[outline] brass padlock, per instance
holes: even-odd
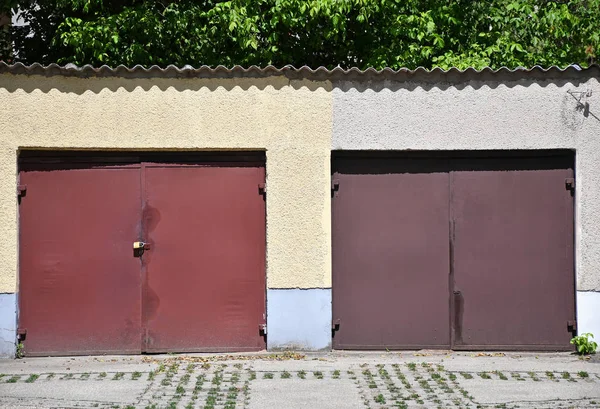
[[[145,248],[145,243],[141,241],[137,241],[133,243],[133,248],[134,250],[143,249]]]

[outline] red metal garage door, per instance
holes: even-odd
[[[333,237],[333,291],[334,347],[340,349],[426,348],[451,346],[456,349],[568,350],[574,322],[573,199],[570,188],[573,175],[573,154],[560,151],[540,151],[515,154],[492,152],[431,154],[417,152],[395,157],[384,154],[334,154],[332,211]]]
[[[28,186],[20,202],[20,301],[19,328],[26,330],[25,351],[28,355],[69,355],[73,354],[251,350],[263,349],[265,344],[259,332],[259,324],[263,322],[265,309],[265,203],[258,186],[264,182],[264,161],[256,156],[212,156],[192,159],[176,156],[166,160],[148,155],[131,158],[73,154],[57,159],[44,154],[25,153],[21,159],[20,184]],[[132,243],[148,242],[144,251],[133,251]],[[39,164],[48,160],[57,162],[53,164]],[[160,160],[171,164],[155,164]]]
[[[517,349],[550,350],[571,349],[569,322],[574,321],[573,198],[565,183],[573,177],[572,156],[551,156],[528,158],[491,158],[463,160],[451,174],[452,197],[451,210],[454,223],[453,258],[454,292],[453,343],[455,349]]]
[[[139,166],[130,168],[106,165],[95,167],[87,162],[67,165],[21,165],[20,183],[28,188],[20,200],[19,297],[19,327],[26,330],[25,351],[27,355],[61,355],[140,352],[141,304],[140,261],[132,255],[132,241],[138,237],[141,214],[141,202]]]
[[[333,235],[333,318],[340,323],[333,339],[334,349],[354,349],[449,348],[449,305],[448,174],[444,160],[427,159],[367,158],[341,157],[334,160]]]
[[[241,166],[237,164],[215,164],[211,166],[153,165],[149,164],[145,166],[145,187],[144,219],[145,237],[152,247],[144,254],[144,302],[145,352],[179,351],[240,351],[265,349],[265,343],[259,332],[259,325],[264,321],[265,301],[265,202],[259,192],[259,185],[265,178],[263,166]]]

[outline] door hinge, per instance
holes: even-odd
[[[337,192],[339,189],[339,180],[335,179],[331,181],[331,189],[333,192]]]
[[[21,341],[25,340],[27,333],[27,329],[25,328],[17,328],[17,338],[20,342]]]
[[[262,323],[258,325],[259,329],[259,332],[263,335],[267,335],[267,327],[266,323]]]
[[[575,182],[574,178],[566,178],[565,181],[565,186],[567,190],[574,191],[575,189]]]
[[[26,195],[27,187],[27,185],[18,185],[17,188],[17,197],[22,197]]]
[[[336,331],[339,330],[340,325],[341,321],[340,319],[334,319],[336,320],[332,320],[332,330]]]
[[[577,321],[575,320],[570,320],[572,321],[567,321],[568,331],[572,332],[577,330]]]
[[[265,196],[266,198],[267,188],[265,183],[259,183],[258,186],[258,191],[261,196],[262,194],[264,198]]]

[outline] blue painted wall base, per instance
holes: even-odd
[[[268,289],[267,294],[267,350],[292,350],[319,351],[331,349],[331,331],[332,309],[331,289]]]
[[[16,353],[16,294],[12,293],[0,294],[0,358],[14,358]]]
[[[577,320],[578,334],[587,333],[592,333],[594,336],[594,340],[600,344],[600,292],[589,292],[577,291]]]

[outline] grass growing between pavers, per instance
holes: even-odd
[[[220,404],[223,399],[224,394],[222,392],[220,386],[223,380],[222,370],[215,372],[215,373],[211,382],[211,386],[208,391],[207,400],[206,398],[204,409],[214,409],[215,406]]]
[[[408,381],[406,377],[402,372],[399,364],[393,364],[392,367],[393,368],[396,375],[406,389],[408,390],[412,389],[412,385]]]
[[[24,381],[27,383],[33,383],[41,376],[37,374],[36,374],[32,374]]]
[[[565,371],[564,373],[563,371],[561,375],[562,379],[566,380],[570,382],[576,382],[576,380],[571,377],[570,373]]]
[[[508,376],[507,378],[506,375],[500,371],[494,370],[496,371],[492,371],[493,374],[497,376],[500,380],[508,380]]]
[[[204,383],[205,379],[205,374],[201,374],[196,377],[196,380],[192,392],[190,400],[186,406],[185,408],[188,409],[193,409],[198,398],[199,393],[202,391],[202,387]]]
[[[361,381],[358,385],[363,394],[369,395],[369,399],[364,400],[366,406],[372,408],[406,408],[415,406],[428,408],[467,407],[473,405],[473,398],[458,384],[456,374],[450,373],[440,364],[434,364],[427,362],[416,363],[412,362],[404,364],[391,364],[391,371],[388,371],[385,364],[375,364],[376,372],[366,365],[361,365]],[[386,399],[384,405],[381,398]]]
[[[256,373],[248,369],[241,374],[238,366],[223,364],[209,366],[190,364],[186,366],[177,364],[179,361],[175,361],[162,369],[162,375],[157,369],[156,382],[151,382],[140,401],[148,406],[154,405],[158,409],[168,408],[166,409],[181,408],[190,409],[194,408],[213,409],[233,409],[247,406],[249,397],[249,385],[251,379],[256,379]],[[246,378],[242,385],[241,380],[242,376]],[[166,378],[169,382],[164,382]]]

